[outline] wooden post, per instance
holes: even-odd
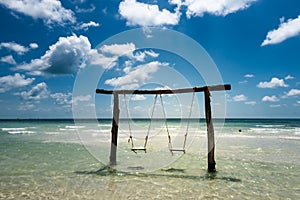
[[[118,135],[118,131],[119,113],[119,98],[118,93],[113,93],[114,100],[113,113],[112,127],[111,132],[111,143],[110,160],[110,165],[115,165],[117,164],[116,157],[117,159],[116,153],[117,155],[117,149]]]
[[[210,94],[209,88],[208,87],[204,90],[205,98],[205,108],[206,118],[207,130],[208,148],[208,172],[216,172],[216,168],[215,167],[216,163],[214,157],[214,150],[215,146],[214,135],[214,129],[212,119],[211,105]]]

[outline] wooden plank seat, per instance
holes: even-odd
[[[181,148],[172,148],[169,150],[173,153],[174,152],[183,152],[185,155],[186,150],[185,152],[185,149]]]
[[[136,153],[138,152],[136,151],[144,151],[146,154],[146,148],[144,147],[134,147],[130,149],[132,150],[130,151],[132,151]]]

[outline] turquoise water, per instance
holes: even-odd
[[[74,122],[70,120],[0,120],[0,199],[169,199],[300,199],[300,120],[286,119],[282,120],[278,119],[261,120],[231,119],[224,122],[216,120],[214,124],[215,128],[216,148],[215,154],[217,173],[209,175],[206,170],[206,132],[204,120],[194,120],[190,122],[186,154],[177,153],[172,156],[168,150],[168,144],[165,121],[161,120],[154,121],[150,129],[147,153],[140,153],[136,154],[130,151],[130,146],[127,142],[129,135],[128,123],[125,119],[120,121],[117,171],[104,167],[108,162],[110,143],[110,136],[111,120],[101,120],[97,123],[89,121]],[[167,120],[173,146],[181,147],[183,143],[183,136],[186,130],[187,120]],[[149,120],[134,120],[130,122],[135,145],[142,146],[149,127]]]

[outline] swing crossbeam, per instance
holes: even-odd
[[[172,89],[152,90],[110,90],[100,89],[96,89],[96,93],[99,94],[173,94],[186,93],[199,92],[203,92],[207,90],[212,91],[216,91],[231,90],[231,86],[230,84],[227,84],[223,85],[206,86],[200,87],[186,88],[176,89]]]

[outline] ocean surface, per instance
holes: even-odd
[[[108,167],[110,151],[110,138],[111,120],[82,120],[74,122],[73,120],[0,120],[0,199],[300,199],[300,119],[238,119],[214,120],[215,134],[215,147],[216,173],[207,173],[207,141],[205,120],[201,119],[185,120],[173,119],[152,121],[144,119],[126,120],[120,120],[117,156],[117,164],[114,169]],[[133,137],[134,147],[142,147],[148,134],[147,153],[141,152],[135,153],[131,151],[132,143],[128,142],[129,136]],[[169,151],[168,131],[171,138],[171,145],[175,148],[183,148],[186,132],[187,136],[185,149],[187,153],[177,152],[173,154]]]

